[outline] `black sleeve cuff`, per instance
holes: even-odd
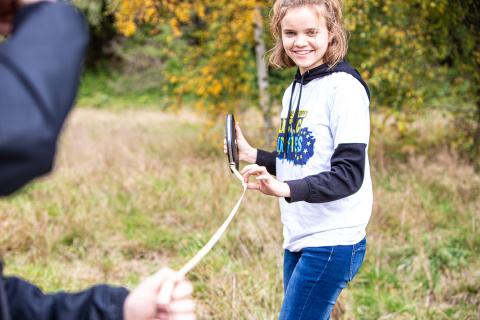
[[[286,201],[290,203],[300,201],[306,201],[310,193],[309,187],[308,184],[305,179],[297,179],[299,180],[295,180],[285,181],[288,185],[290,189],[291,195],[289,198],[285,198]]]
[[[272,175],[276,175],[276,152],[269,152],[259,149],[257,149],[257,155],[256,164],[261,166],[265,166],[268,172]]]

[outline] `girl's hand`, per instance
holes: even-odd
[[[257,149],[253,148],[247,141],[243,135],[239,124],[237,123],[236,122],[235,126],[237,138],[237,144],[239,152],[239,159],[248,163],[252,163],[252,164],[256,162],[257,154]]]
[[[252,164],[256,162],[257,154],[257,149],[254,148],[250,146],[250,145],[246,140],[244,136],[238,123],[236,123],[235,126],[237,139],[236,140],[238,148],[239,156],[239,160],[249,163],[253,163]],[[227,154],[227,151],[226,142],[224,139],[224,153]]]
[[[243,177],[248,189],[258,190],[263,193],[267,195],[279,197],[290,197],[291,193],[288,184],[281,182],[277,180],[268,173],[265,167],[254,164],[245,167],[240,171]],[[256,182],[248,182],[249,176],[253,176],[256,178]]]

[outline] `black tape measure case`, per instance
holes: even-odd
[[[233,114],[227,114],[226,117],[225,135],[226,141],[228,161],[230,166],[234,165],[237,170],[239,170],[239,161],[237,141],[235,126],[235,122]],[[232,172],[233,174],[233,169]]]

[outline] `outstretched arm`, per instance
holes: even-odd
[[[39,288],[24,280],[13,277],[5,277],[4,279],[11,319],[75,319],[104,320],[143,320],[162,319],[167,320],[172,319],[195,320],[195,304],[191,296],[193,290],[191,284],[178,274],[168,268],[164,268],[155,274],[147,278],[135,289],[130,294],[126,288],[103,285],[97,285],[86,290],[74,293],[59,292],[50,294],[43,293]]]
[[[95,319],[118,320],[123,319],[123,305],[128,293],[127,289],[107,286],[105,285],[99,285],[78,293],[67,293],[61,292],[53,294],[44,294],[40,289],[28,282],[18,278],[6,277],[4,280],[6,293],[8,297],[8,301],[11,319]]]

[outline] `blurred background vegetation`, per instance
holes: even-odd
[[[210,116],[212,122],[227,110],[241,111],[254,107],[262,111],[265,129],[264,142],[267,146],[273,130],[271,119],[277,114],[282,92],[292,78],[293,69],[280,71],[268,68],[262,58],[266,51],[260,47],[270,48],[272,43],[268,23],[272,1],[245,0],[233,1],[224,0],[210,1],[191,0],[185,1],[151,0],[73,0],[86,15],[92,31],[92,39],[87,64],[87,70],[81,89],[80,104],[98,107],[112,106],[123,107],[151,106],[161,109],[167,108],[194,107]],[[454,119],[456,130],[450,132],[443,143],[479,168],[480,147],[480,3],[474,0],[435,1],[421,0],[404,1],[384,0],[355,1],[344,0],[345,25],[350,34],[350,47],[347,60],[358,69],[371,87],[373,111],[387,112],[399,134],[399,143],[418,149],[429,146],[414,146],[415,130],[409,128],[420,113],[439,112]],[[267,79],[259,78],[261,68],[267,68]]]
[[[204,244],[223,221],[242,190],[230,173],[222,149],[224,112],[235,111],[251,144],[270,146],[278,120],[281,95],[296,70],[272,70],[262,57],[273,41],[267,31],[271,1],[229,0],[72,0],[88,19],[92,36],[77,108],[72,112],[62,137],[54,173],[0,202],[0,248],[6,261],[6,273],[25,277],[47,290],[77,290],[101,281],[134,287],[140,279],[163,266],[180,267]],[[480,199],[479,148],[480,136],[480,2],[474,0],[402,1],[386,0],[344,1],[345,21],[350,34],[349,62],[360,71],[372,90],[370,158],[375,202],[368,230],[368,247],[365,263],[351,285],[341,295],[332,319],[480,319],[480,290]],[[276,319],[282,302],[282,229],[276,200],[250,191],[234,221],[213,251],[188,275],[195,287],[199,319]]]

